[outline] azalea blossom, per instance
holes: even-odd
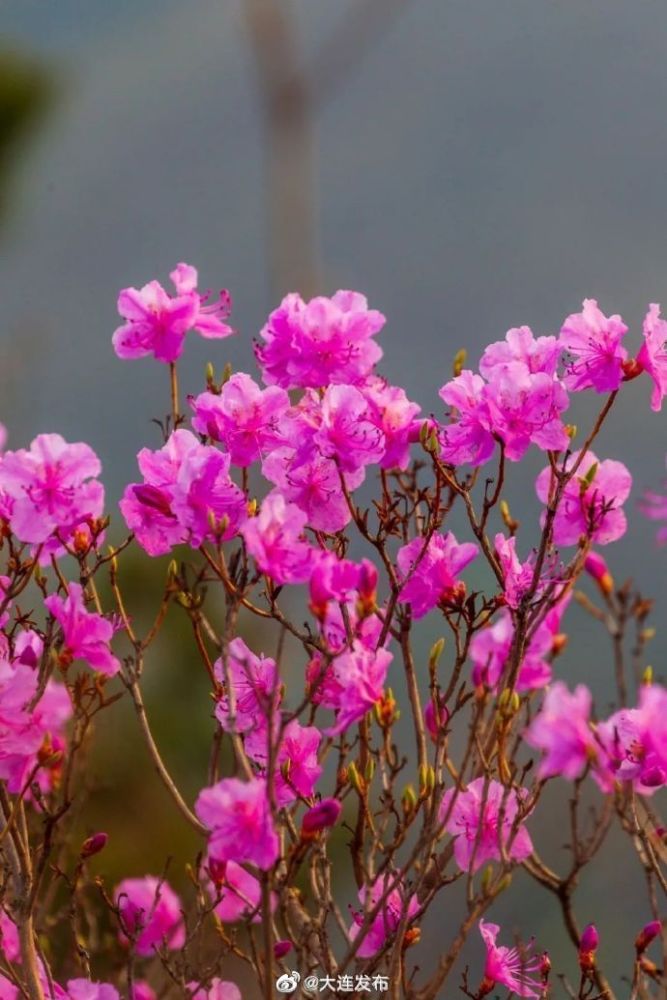
[[[621,342],[628,328],[617,314],[608,318],[602,313],[595,299],[587,299],[583,301],[582,312],[568,316],[563,325],[560,335],[560,344],[569,353],[571,360],[566,366],[564,381],[568,389],[576,391],[591,388],[600,393],[612,392],[618,389],[623,378],[623,363],[627,358],[627,353]]]
[[[313,550],[303,538],[303,531],[308,517],[294,504],[287,503],[279,493],[272,492],[264,499],[258,515],[247,520],[241,530],[249,552],[255,559],[261,571],[267,574],[277,584],[304,582],[310,574],[313,555]]]
[[[491,993],[496,985],[502,985],[519,997],[537,998],[543,995],[543,987],[536,975],[541,969],[541,959],[536,956],[529,957],[528,950],[515,947],[500,946],[495,943],[501,928],[497,925],[480,919],[479,927],[486,949],[486,959],[484,969],[484,978],[478,993],[481,998]]]
[[[216,784],[201,791],[196,801],[195,810],[199,819],[210,830],[209,857],[222,862],[232,860],[240,864],[249,862],[264,870],[271,868],[279,856],[279,843],[271,815],[265,779],[258,778],[243,781],[237,778],[224,778]]]
[[[182,353],[185,337],[189,330],[194,330],[206,338],[226,338],[234,332],[225,321],[229,315],[231,304],[228,292],[223,291],[217,301],[206,305],[207,295],[200,295],[197,290],[198,277],[196,269],[189,265],[181,263],[169,274],[177,295],[171,296],[155,279],[139,289],[132,287],[122,289],[118,299],[118,311],[124,322],[113,334],[113,345],[117,355],[123,359],[132,359],[152,355],[163,363],[174,363]]]
[[[110,643],[114,633],[114,625],[101,615],[88,611],[85,605],[82,586],[70,581],[65,599],[57,594],[47,597],[44,602],[47,609],[61,626],[63,637],[63,646],[60,652],[60,661],[63,665],[77,659],[85,660],[92,668],[108,676],[113,676],[120,671],[120,661],[110,650]]]
[[[172,950],[181,948],[185,941],[185,928],[182,915],[182,905],[180,899],[167,883],[153,876],[146,876],[142,878],[125,879],[117,887],[114,893],[114,900],[119,910],[123,940],[130,940],[137,954],[144,956],[152,955],[156,946],[165,946]]]
[[[662,401],[667,393],[667,323],[660,315],[660,306],[656,304],[651,304],[644,320],[643,327],[644,342],[637,356],[637,362],[650,376],[654,383],[651,399],[651,406],[654,411],[659,412],[662,406]]]
[[[363,907],[362,911],[352,911],[353,923],[349,932],[350,939],[354,941],[365,920],[365,914],[371,912],[385,895],[386,897],[365,933],[357,952],[358,958],[368,958],[380,951],[387,942],[392,940],[402,920],[407,917],[408,927],[411,921],[420,911],[420,905],[416,894],[404,894],[399,883],[387,893],[389,887],[395,879],[391,874],[384,874],[375,880],[370,889],[364,886],[359,890],[358,898]]]
[[[261,919],[261,886],[259,880],[242,866],[231,860],[221,863],[211,859],[207,865],[212,881],[211,894],[215,902],[215,913],[223,923],[234,923],[252,916],[252,923],[258,923]],[[272,910],[276,906],[275,894],[272,894]]]
[[[515,826],[522,803],[529,795],[525,789],[507,789],[497,781],[478,778],[469,782],[465,790],[449,789],[442,798],[439,815],[445,829],[454,836],[454,857],[461,870],[475,872],[488,860],[501,860],[500,839],[508,856],[516,861],[521,861],[530,855],[533,849],[531,838],[521,819]]]
[[[41,544],[56,533],[68,541],[79,523],[102,516],[104,501],[104,488],[97,478],[101,471],[101,464],[95,452],[85,443],[68,444],[59,434],[41,434],[33,440],[29,449],[5,452],[0,459],[0,492],[11,529],[20,541]]]
[[[568,482],[553,522],[553,540],[558,545],[575,545],[583,535],[599,545],[605,545],[622,537],[627,527],[627,521],[622,506],[629,496],[632,485],[632,478],[624,463],[607,459],[600,462],[592,451],[588,451],[579,465],[575,476]],[[536,492],[542,502],[547,505],[552,484],[552,471],[548,466],[539,475],[536,482]],[[575,452],[567,459],[566,472],[579,460],[579,452]],[[547,515],[542,514],[543,525]]]
[[[592,698],[589,689],[579,684],[571,694],[563,682],[557,681],[549,689],[545,695],[541,710],[524,733],[524,739],[531,746],[542,751],[544,755],[538,767],[538,777],[544,778],[560,775],[570,780],[578,779],[589,764],[596,764],[594,773],[598,781],[605,787],[609,782],[600,745],[596,740],[590,724]]]
[[[225,382],[218,394],[208,391],[201,394],[192,401],[194,413],[192,424],[195,430],[217,441],[223,442],[229,452],[231,463],[246,468],[282,441],[279,428],[280,420],[290,406],[289,396],[285,390],[276,386],[261,389],[250,376],[244,373],[235,373]]]
[[[353,291],[337,291],[331,299],[321,296],[306,302],[297,294],[288,294],[278,308],[272,312],[260,335],[264,343],[256,348],[256,354],[266,384],[286,388],[327,386],[333,383],[354,383],[368,376],[382,355],[380,346],[372,339],[384,326],[385,318],[379,311],[369,309],[365,296]]]
[[[217,702],[215,715],[224,730],[244,733],[267,725],[269,714],[278,707],[280,700],[278,671],[274,659],[261,655],[257,657],[240,637],[235,637],[229,644],[227,650],[227,670],[222,657],[214,662],[214,675],[224,689],[230,684],[233,692],[233,710],[228,693],[223,694]]]
[[[421,618],[444,600],[452,599],[463,586],[457,575],[477,557],[479,550],[476,544],[467,542],[459,544],[452,533],[434,534],[427,540],[418,536],[398,551],[397,560],[400,580],[404,581],[401,591],[401,600],[410,604],[414,618]]]

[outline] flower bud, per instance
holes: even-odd
[[[418,944],[421,939],[421,929],[418,927],[410,927],[405,933],[403,941],[403,947],[407,948],[412,946]]]
[[[432,675],[435,671],[445,646],[445,640],[442,636],[433,644],[430,650],[428,663],[430,672]]]
[[[467,351],[463,348],[456,352],[453,360],[452,371],[454,378],[458,377],[461,373],[465,364],[467,357]]]
[[[635,940],[635,947],[637,956],[640,956],[657,936],[661,933],[662,926],[660,921],[655,920],[646,924]]]
[[[641,374],[644,369],[642,363],[635,359],[628,359],[623,361],[621,365],[624,374],[623,377],[623,381],[629,381]]]
[[[539,969],[541,978],[543,983],[547,983],[549,978],[552,966],[548,952],[544,951],[541,956]]]
[[[358,609],[362,617],[366,617],[374,611],[376,604],[376,596],[378,577],[378,572],[373,563],[366,559],[363,559],[360,565],[358,588]]]
[[[302,831],[310,834],[315,833],[327,828],[334,826],[340,815],[342,807],[340,801],[334,798],[326,798],[306,811],[302,820]]]
[[[355,762],[351,762],[348,766],[348,779],[353,788],[362,796],[366,793],[366,788],[365,783],[358,770]]]
[[[286,956],[292,950],[292,942],[288,940],[275,941],[273,948],[275,960],[279,960]]]
[[[592,551],[586,557],[584,564],[585,571],[597,582],[600,589],[604,595],[608,595],[613,592],[614,582],[605,560],[599,553]]]
[[[424,722],[427,730],[433,741],[436,742],[445,729],[449,721],[450,714],[445,702],[444,695],[439,695],[437,708],[432,698],[426,706],[424,712]]]
[[[646,686],[650,686],[653,682],[653,668],[651,665],[647,665],[643,672],[642,677],[642,684]]]
[[[420,765],[419,770],[419,775],[420,797],[423,797],[432,793],[435,787],[435,772],[432,766],[428,765]]]
[[[404,790],[402,796],[402,806],[405,817],[408,817],[417,809],[418,800],[415,791],[412,785],[408,785]]]
[[[599,935],[594,924],[589,924],[584,930],[581,936],[579,947],[579,966],[583,973],[591,973],[595,966],[595,955],[599,942]]]
[[[85,839],[81,846],[80,855],[80,859],[87,859],[101,852],[107,844],[108,838],[108,834],[104,832],[98,832]]]

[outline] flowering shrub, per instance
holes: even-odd
[[[0,789],[2,878],[0,996],[94,1000],[182,995],[211,1000],[240,999],[239,968],[259,992],[383,992],[423,1000],[462,992],[478,1000],[502,988],[522,997],[554,997],[559,983],[572,998],[615,996],[598,958],[598,930],[578,925],[576,884],[614,826],[626,834],[647,881],[646,923],[624,957],[633,998],[664,990],[662,967],[647,952],[661,932],[659,895],[667,889],[661,822],[653,795],[667,783],[667,693],[644,662],[650,604],[628,585],[617,588],[602,549],[624,535],[632,478],[623,461],[592,450],[623,384],[646,373],[652,381],[650,406],[658,411],[667,392],[667,324],[651,305],[634,359],[620,316],[606,317],[593,299],[566,319],[559,336],[536,337],[524,326],[487,347],[475,372],[460,353],[440,393],[446,411],[429,416],[377,372],[383,316],[354,291],[306,301],[291,293],[269,317],[254,351],[263,387],[248,374],[207,370],[206,385],[182,409],[176,366],[191,330],[207,338],[229,337],[230,299],[199,294],[195,268],[180,263],[172,273],[173,295],[156,282],[122,291],[113,346],[120,359],[152,356],[168,369],[171,403],[162,441],[138,451],[138,480],[125,487],[117,519],[126,533],[112,544],[98,458],[89,446],[49,433],[0,456]],[[75,845],[67,831],[87,783],[84,744],[100,714],[119,698],[129,698],[151,762],[178,812],[201,839],[188,868],[187,892],[175,893],[168,869],[111,884],[90,874],[91,859],[110,849],[102,831]],[[168,609],[175,605],[210,688],[213,735],[210,763],[194,802],[185,800],[164,761],[144,705],[141,687]],[[553,975],[546,951],[485,919],[520,867],[559,904],[578,964],[577,978]],[[615,704],[594,707],[591,691],[557,676],[572,598],[608,629],[613,641]],[[123,589],[124,563],[132,546],[148,558],[173,553],[152,628],[141,630]],[[570,784],[570,862],[561,872],[546,864],[534,839],[545,790],[553,780]],[[531,449],[544,456],[534,489],[543,509],[539,523],[518,523],[505,500],[506,477]],[[418,952],[422,924],[441,899],[458,928],[432,955]],[[586,435],[564,420],[578,392],[601,395],[599,417]],[[443,634],[422,656],[417,622],[429,617]],[[667,519],[666,498],[649,492],[643,508],[655,520]],[[478,965],[462,970],[460,956],[469,937]]]

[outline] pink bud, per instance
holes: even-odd
[[[424,710],[424,720],[426,728],[434,742],[436,742],[449,721],[449,711],[445,703],[444,697],[440,696],[437,715],[433,700],[429,701]]]
[[[288,940],[281,940],[274,943],[274,956],[276,960],[279,960],[288,954],[292,948],[292,942]]]
[[[583,951],[588,952],[596,950],[599,944],[599,935],[595,925],[591,923],[584,930],[580,939],[579,952]]]
[[[364,609],[372,610],[375,604],[378,578],[378,572],[373,563],[366,559],[363,559],[360,565],[359,573],[358,592],[360,601]]]
[[[603,594],[607,595],[612,593],[614,586],[614,582],[605,560],[599,553],[592,551],[585,557],[584,568],[589,575],[597,582]]]
[[[104,832],[98,832],[87,838],[83,843],[80,850],[80,856],[83,860],[89,858],[101,852],[104,848],[108,840],[108,834]]]
[[[641,955],[655,938],[662,932],[662,926],[660,921],[655,920],[650,922],[644,927],[635,940],[635,947],[637,955]]]
[[[311,808],[305,813],[302,822],[302,833],[308,835],[312,835],[326,828],[333,826],[337,821],[341,811],[341,804],[336,798],[327,798]]]

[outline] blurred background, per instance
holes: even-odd
[[[2,0],[0,66],[0,418],[9,428],[9,447],[23,447],[40,431],[57,430],[70,440],[86,439],[101,456],[112,511],[125,483],[134,478],[137,447],[159,445],[159,431],[149,420],[167,412],[167,372],[154,362],[120,363],[111,351],[117,289],[160,279],[181,259],[199,267],[202,286],[232,290],[237,337],[218,346],[190,340],[181,368],[184,391],[200,391],[206,361],[253,372],[252,340],[283,293],[358,288],[388,317],[381,370],[428,411],[440,412],[437,393],[460,346],[475,364],[484,345],[518,324],[552,334],[585,296],[596,297],[605,313],[621,312],[634,350],[647,303],[667,298],[667,128],[667,10],[663,3],[602,0],[561,4],[521,0],[199,0],[185,4],[170,0]],[[195,847],[154,780],[124,708],[118,705],[95,759],[100,783],[85,822],[111,830],[114,844],[98,865],[111,878],[161,869],[166,853],[184,857]],[[657,601],[654,625],[667,613],[664,553],[634,506],[643,489],[662,480],[667,439],[665,417],[649,410],[649,383],[644,377],[626,386],[596,450],[600,456],[625,459],[635,479],[628,534],[608,555],[617,581],[629,577]],[[206,681],[191,658],[177,618],[147,679],[149,708],[175,774],[192,795],[200,785],[210,724]],[[613,980],[629,966],[629,937],[648,917],[639,863],[613,841],[578,891],[579,919],[604,924],[601,958]],[[525,937],[534,933],[558,966],[573,966],[553,902],[520,880],[492,915]],[[608,643],[575,608],[565,622],[572,639],[559,667],[570,683],[582,678],[604,699],[612,669]],[[527,549],[537,514],[531,483],[543,460],[535,453],[509,485]],[[460,915],[446,899],[421,947],[425,955],[446,946]],[[542,826],[557,867],[563,801],[556,795]],[[129,581],[140,613],[146,573],[164,571],[138,562]],[[667,633],[659,628],[649,653],[658,676],[663,675]],[[571,416],[582,428],[590,422],[596,401],[576,400]]]

